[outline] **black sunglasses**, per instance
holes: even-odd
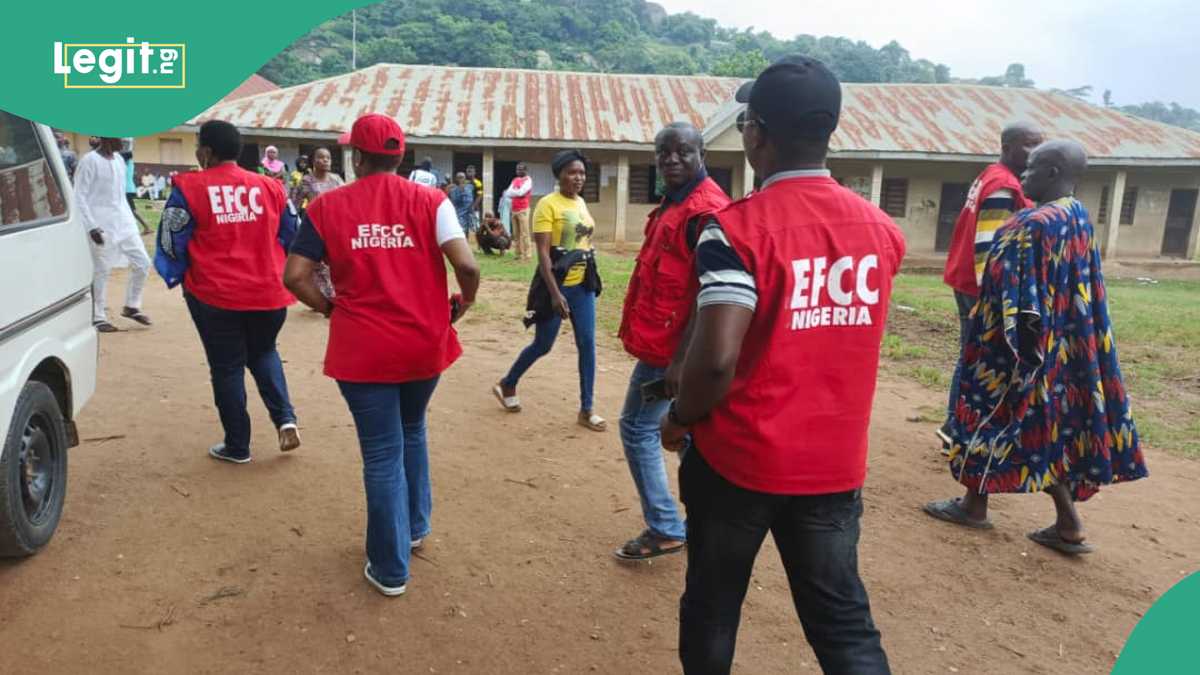
[[[767,128],[765,122],[760,118],[748,118],[744,110],[739,113],[736,119],[736,127],[739,133],[744,132],[745,127],[749,125],[755,125],[764,130]]]

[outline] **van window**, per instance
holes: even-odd
[[[25,119],[0,110],[0,233],[7,229],[56,218],[66,213],[66,204],[60,185],[48,162],[33,123]]]

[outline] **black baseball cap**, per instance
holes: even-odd
[[[755,81],[744,84],[735,95],[736,102],[749,104],[761,119],[769,134],[773,131],[814,140],[826,140],[832,135],[838,124],[841,106],[841,88],[838,79],[821,61],[801,55],[790,55],[781,58],[762,72]]]

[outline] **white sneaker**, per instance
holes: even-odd
[[[288,452],[300,447],[301,443],[297,425],[294,423],[286,423],[279,428],[279,446],[281,452]]]
[[[402,595],[406,592],[406,583],[399,586],[388,586],[376,579],[373,575],[369,561],[365,564],[364,571],[364,576],[369,583],[379,592],[384,595],[390,597],[394,597]]]
[[[424,538],[419,538],[410,540],[410,549],[415,550],[420,549],[423,545]]]

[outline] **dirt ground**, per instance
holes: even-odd
[[[320,374],[326,321],[294,307],[280,340],[305,445],[290,457],[278,454],[264,409],[251,390],[256,462],[244,467],[217,463],[204,453],[220,436],[203,354],[181,298],[152,279],[145,308],[157,325],[101,337],[100,388],[78,423],[86,443],[72,452],[66,512],[54,542],[35,558],[0,565],[0,672],[94,673],[664,673],[679,672],[675,649],[684,557],[634,565],[615,562],[610,551],[641,529],[640,511],[615,428],[599,435],[575,426],[574,347],[566,338],[523,381],[523,414],[502,413],[487,391],[528,339],[515,321],[522,288],[497,282],[486,288],[487,307],[460,326],[467,354],[444,376],[430,410],[434,534],[415,565],[407,596],[382,598],[362,580],[364,505],[359,455],[350,418],[333,382]],[[893,668],[898,673],[1107,673],[1131,629],[1153,601],[1200,563],[1200,463],[1150,449],[1151,479],[1107,490],[1082,508],[1097,553],[1083,560],[1066,559],[1028,543],[1023,534],[1052,520],[1050,499],[1036,495],[994,499],[995,531],[977,534],[931,520],[918,509],[927,500],[958,493],[933,442],[933,425],[915,420],[941,397],[908,381],[884,378],[878,391],[860,556],[862,569]],[[734,670],[743,674],[819,671],[797,623],[777,556],[767,540],[746,602]],[[606,337],[600,348],[596,407],[615,425],[632,362]],[[125,282],[112,283],[114,307]]]

